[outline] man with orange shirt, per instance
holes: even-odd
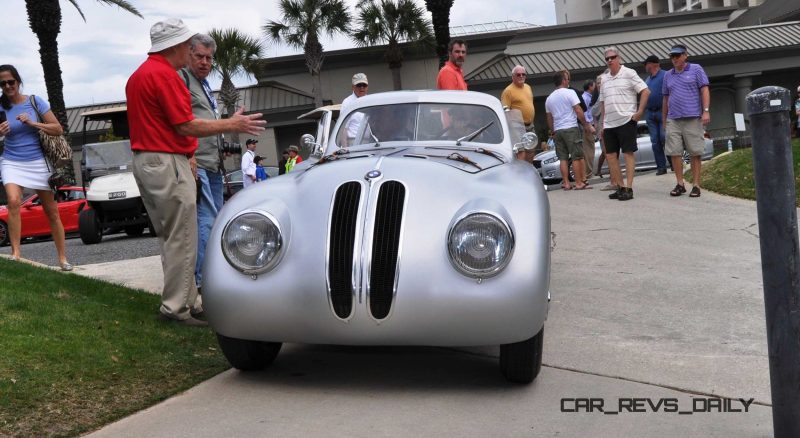
[[[176,321],[189,326],[207,326],[206,322],[192,317],[201,312],[194,275],[197,241],[195,162],[193,156],[198,144],[197,138],[229,132],[242,132],[256,135],[265,129],[261,114],[243,115],[243,107],[228,119],[197,119],[193,115],[189,91],[177,71],[189,62],[190,40],[194,33],[179,19],[170,18],[153,25],[150,32],[152,46],[148,53],[148,58],[131,76],[126,85],[126,92],[134,175],[150,219],[159,239],[164,280],[160,313],[164,319]]]
[[[467,49],[465,40],[455,39],[450,41],[448,47],[449,59],[441,69],[437,77],[437,89],[442,90],[458,90],[467,91],[467,85],[464,79],[462,67],[466,57]]]

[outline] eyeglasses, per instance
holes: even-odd
[[[615,55],[612,55],[614,56],[606,56],[605,59],[606,62],[616,59],[619,56]]]
[[[368,84],[360,83],[361,84],[356,84],[355,87],[360,88],[364,88],[368,87]]]
[[[198,61],[202,61],[204,60],[210,63],[213,63],[214,57],[210,55],[206,55],[192,54],[193,57]]]
[[[526,73],[515,73],[514,76],[519,77],[526,77]]]
[[[13,79],[11,80],[6,80],[0,81],[0,88],[2,88],[8,86],[12,86],[16,85],[17,81]]]

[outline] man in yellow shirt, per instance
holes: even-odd
[[[535,109],[533,103],[533,96],[532,89],[529,85],[525,83],[527,75],[525,67],[518,65],[512,69],[512,83],[507,86],[502,93],[501,97],[501,101],[504,107],[511,109],[518,109],[522,114],[523,120],[527,132],[534,132],[534,123]],[[523,159],[527,161],[532,161],[534,153],[530,151]]]
[[[525,83],[527,74],[524,66],[518,65],[512,69],[512,83],[505,88],[501,96],[501,101],[504,106],[513,109],[517,109],[521,111],[527,131],[532,132],[535,113],[532,89],[529,85]]]

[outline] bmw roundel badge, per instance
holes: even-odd
[[[368,180],[379,178],[382,175],[380,171],[378,170],[371,170],[366,174],[365,179]]]

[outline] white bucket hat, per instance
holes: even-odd
[[[170,18],[156,23],[151,27],[150,36],[152,46],[147,53],[156,53],[185,42],[195,35],[183,22],[181,19],[173,18]]]

